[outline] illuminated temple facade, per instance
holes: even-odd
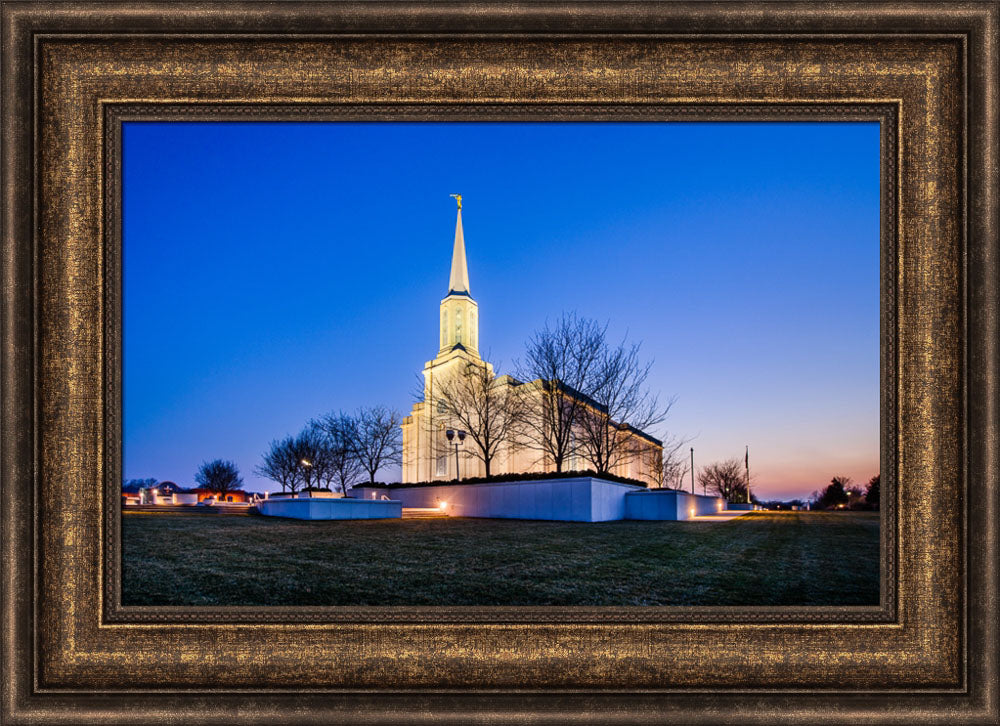
[[[403,439],[402,482],[450,481],[456,477],[455,445],[447,440],[446,429],[455,427],[449,419],[447,407],[435,392],[449,377],[466,374],[471,364],[486,367],[492,375],[493,369],[490,363],[482,360],[479,353],[479,309],[470,291],[462,217],[461,197],[459,196],[448,292],[440,303],[439,348],[436,357],[425,364],[423,370],[423,400],[414,404],[410,415],[405,417],[401,426]],[[553,462],[537,449],[508,442],[502,445],[491,465],[491,475],[556,471]],[[612,473],[656,485],[652,462],[662,454],[662,442],[645,433],[633,430],[637,454],[618,465]],[[461,479],[486,475],[484,464],[466,450],[474,445],[468,438],[459,450]],[[529,395],[541,395],[539,382],[523,384],[507,375],[496,378],[496,385],[515,386],[525,385]],[[588,469],[586,461],[578,455],[570,457],[563,467],[565,471]]]

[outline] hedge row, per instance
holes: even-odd
[[[380,488],[417,487],[432,486],[501,483],[523,481],[537,481],[584,477],[592,477],[614,482],[639,486],[646,488],[649,484],[635,479],[609,474],[600,474],[593,470],[535,473],[504,474],[487,477],[471,477],[460,480],[411,482],[403,483],[399,482],[389,483],[378,482],[374,483],[356,483],[353,488],[368,487]]]

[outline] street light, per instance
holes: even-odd
[[[695,481],[694,458],[694,451],[693,447],[690,448],[691,460],[691,479],[692,495],[696,494],[695,493]]]
[[[311,478],[311,474],[308,470],[313,466],[312,462],[306,458],[301,458],[300,463],[303,467],[307,469],[307,476],[306,479],[307,485],[306,489],[310,489],[312,483]],[[310,499],[312,495],[310,491]]]
[[[466,432],[461,430],[457,431],[449,429],[446,432],[447,441],[452,442],[455,438],[457,433],[458,440],[455,443],[456,471],[456,480],[460,480],[459,457],[459,446],[463,443],[466,436]]]

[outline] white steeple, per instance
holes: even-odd
[[[458,204],[458,208],[449,285],[447,296],[441,302],[440,350],[439,355],[457,349],[463,350],[478,359],[478,307],[470,293],[462,221],[462,195],[454,194]]]
[[[463,292],[469,294],[469,281],[466,258],[462,220],[462,208],[461,195],[452,195],[457,198],[458,206],[449,287],[449,294]]]

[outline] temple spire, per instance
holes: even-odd
[[[449,294],[456,293],[464,293],[469,294],[469,281],[465,250],[461,211],[462,207],[462,195],[453,193],[452,197],[456,198],[458,207],[449,288]]]

